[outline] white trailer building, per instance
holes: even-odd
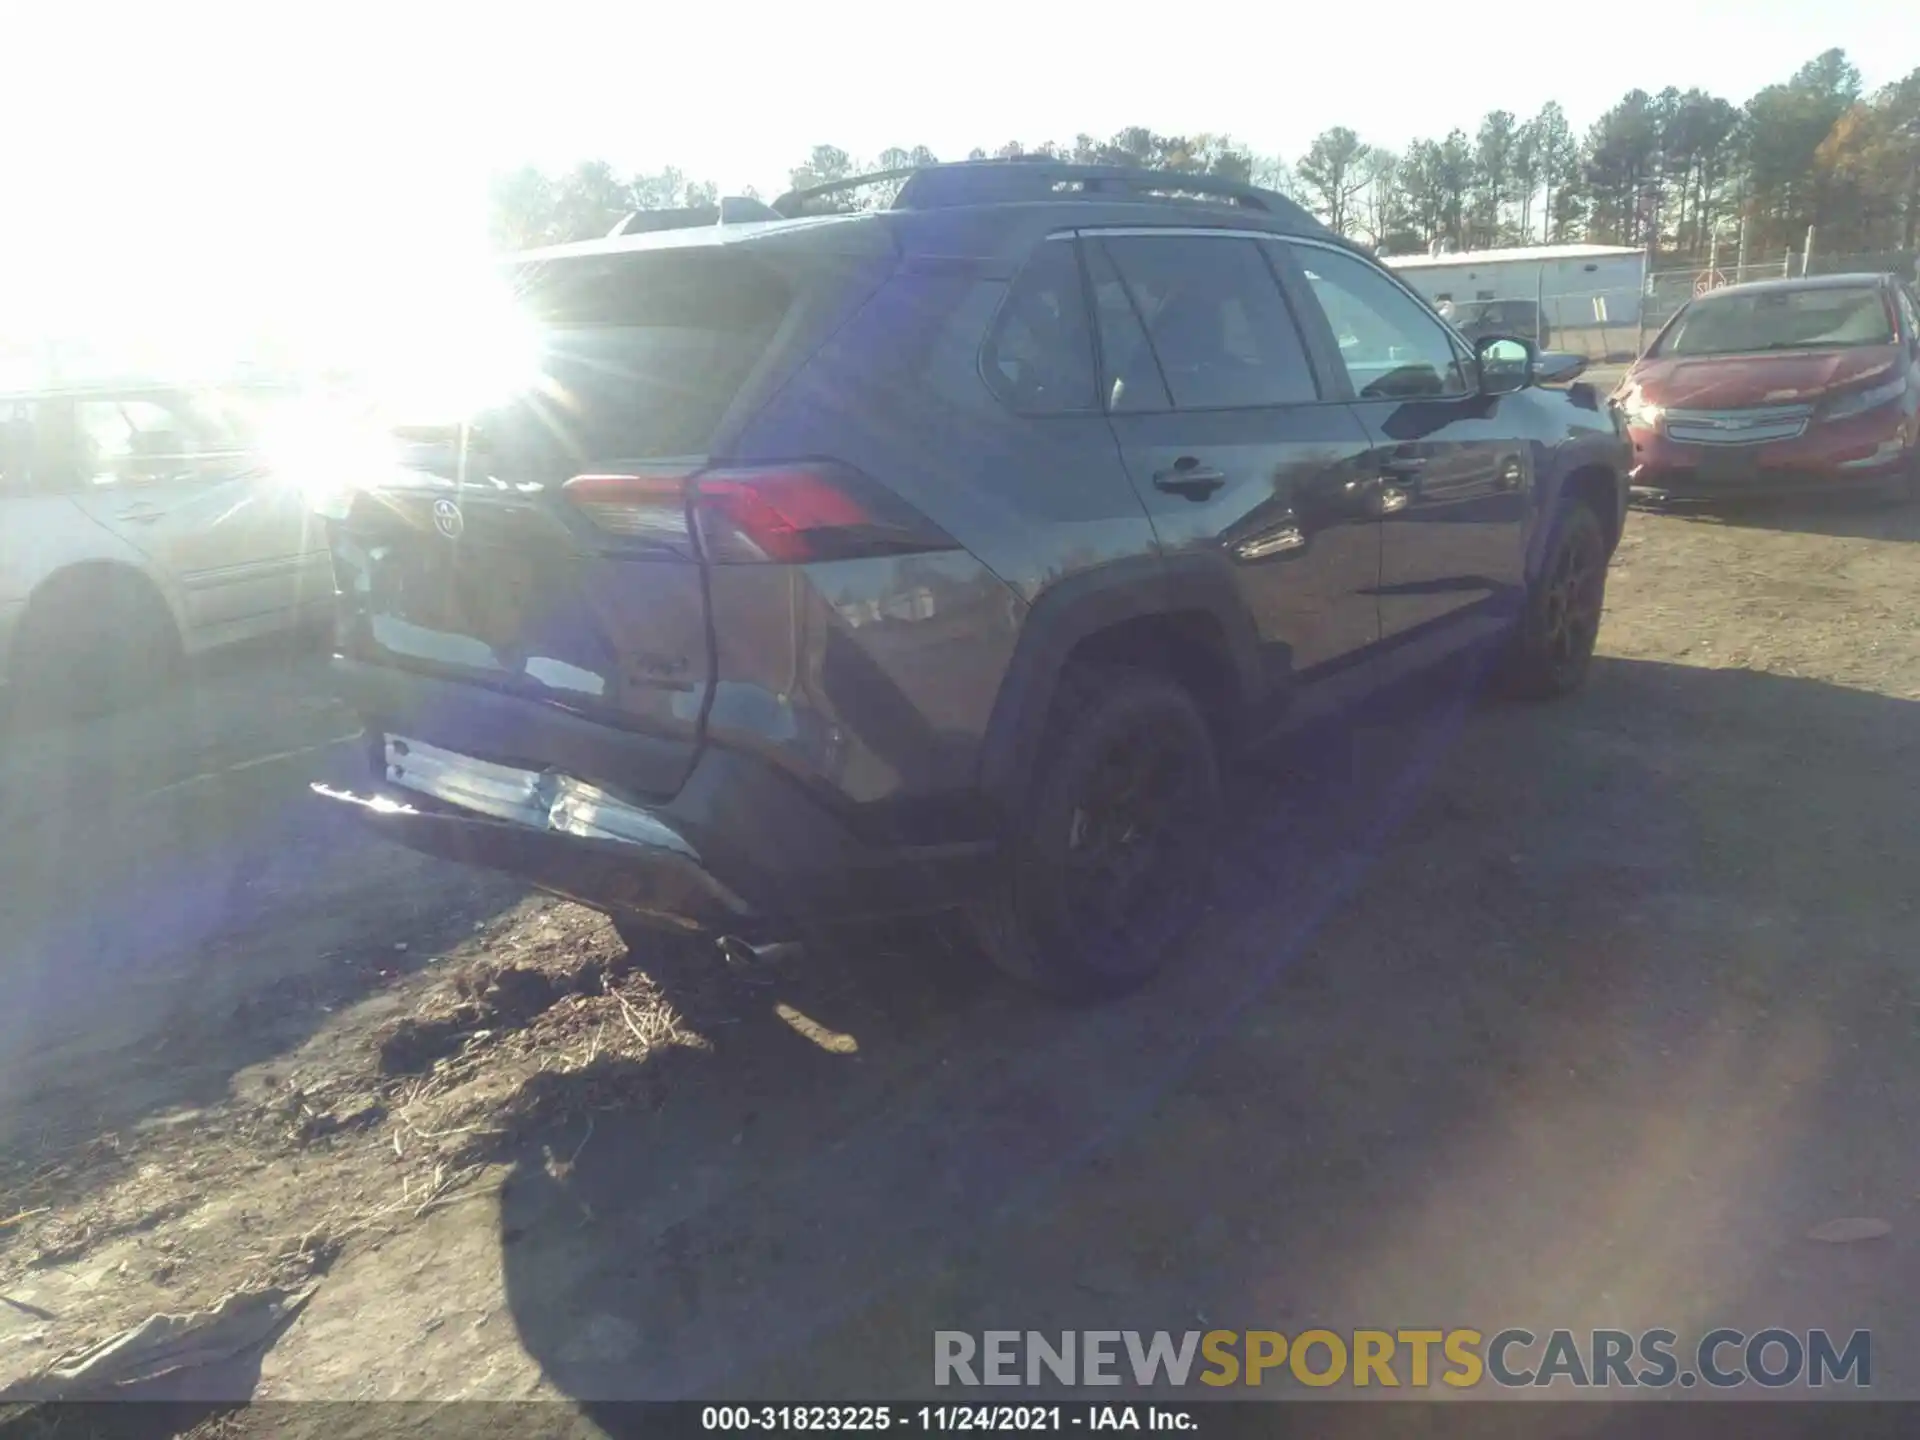
[[[1516,302],[1508,319],[1541,315],[1550,331],[1549,343],[1560,349],[1583,350],[1597,357],[1633,346],[1645,284],[1646,256],[1639,248],[1595,244],[1562,244],[1384,258],[1404,281],[1436,304],[1449,303],[1457,316],[1468,318],[1492,313],[1494,328],[1499,328],[1500,307],[1488,312],[1489,302]]]

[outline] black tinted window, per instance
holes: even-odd
[[[1165,236],[1115,236],[1102,241],[1144,325],[1176,408],[1240,408],[1313,402],[1318,394],[1304,348],[1273,275],[1256,242],[1235,237]]]
[[[774,338],[795,300],[789,277],[723,246],[558,260],[524,265],[513,276],[519,310],[538,328],[538,379],[513,400],[473,416],[472,457],[500,478],[563,478],[584,463],[705,453],[723,416]]]
[[[1086,247],[1085,255],[1094,294],[1103,368],[1101,388],[1106,408],[1113,413],[1157,412],[1170,409],[1172,404],[1144,330],[1125,287],[1105,250],[1097,244]]]
[[[1087,320],[1084,290],[1071,240],[1044,241],[1016,279],[990,331],[983,351],[982,370],[989,384],[1008,405],[1022,413],[1056,413],[1096,409],[1092,340]]]
[[[1371,264],[1357,257],[1317,247],[1299,246],[1294,249],[1314,295],[1325,314],[1354,392],[1362,398],[1404,398],[1465,394],[1472,388],[1462,358],[1442,324],[1420,303]]]

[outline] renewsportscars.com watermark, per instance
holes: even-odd
[[[1712,1329],[1688,1345],[1672,1330],[1550,1330],[1407,1329],[1263,1331],[935,1331],[934,1376],[937,1386],[1036,1386],[1050,1382],[1080,1386],[1260,1387],[1281,1385],[1425,1388],[1436,1383],[1463,1390],[1484,1385],[1513,1388],[1696,1387],[1871,1386],[1871,1333],[1855,1329],[1841,1341],[1826,1331]]]

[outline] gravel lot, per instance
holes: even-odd
[[[1398,698],[1344,736],[1303,742],[1245,790],[1212,918],[1182,965],[1138,997],[1090,1012],[1056,1009],[994,979],[960,946],[894,936],[760,976],[721,979],[667,955],[628,957],[597,916],[368,841],[304,796],[306,782],[353,767],[352,723],[322,697],[309,660],[235,669],[141,717],[8,743],[0,783],[15,821],[0,844],[0,1222],[0,1316],[0,1385],[158,1310],[192,1310],[239,1286],[319,1284],[264,1357],[179,1375],[168,1393],[206,1398],[903,1397],[930,1393],[934,1328],[1671,1327],[1872,1329],[1876,1395],[1920,1396],[1920,990],[1912,943],[1920,762],[1920,516],[1865,506],[1631,516],[1589,691],[1545,709],[1478,704],[1447,681]],[[1806,1232],[1841,1216],[1885,1219],[1892,1233],[1853,1245],[1818,1245]]]

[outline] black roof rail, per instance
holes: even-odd
[[[1003,159],[957,162],[879,172],[788,192],[773,202],[773,209],[787,218],[806,213],[810,201],[895,179],[903,182],[893,201],[894,209],[927,209],[1028,200],[1151,198],[1167,196],[1193,197],[1282,218],[1317,230],[1323,228],[1299,203],[1275,191],[1209,173],[1070,163],[1042,155]]]
[[[751,197],[727,196],[720,199],[716,205],[684,208],[634,211],[623,217],[608,233],[608,238],[686,228],[778,220],[784,217],[765,203]]]
[[[894,180],[906,180],[929,167],[915,166],[860,175],[788,191],[772,201],[772,209],[784,218],[795,218],[807,214],[806,202],[830,195],[843,193],[874,184]]]

